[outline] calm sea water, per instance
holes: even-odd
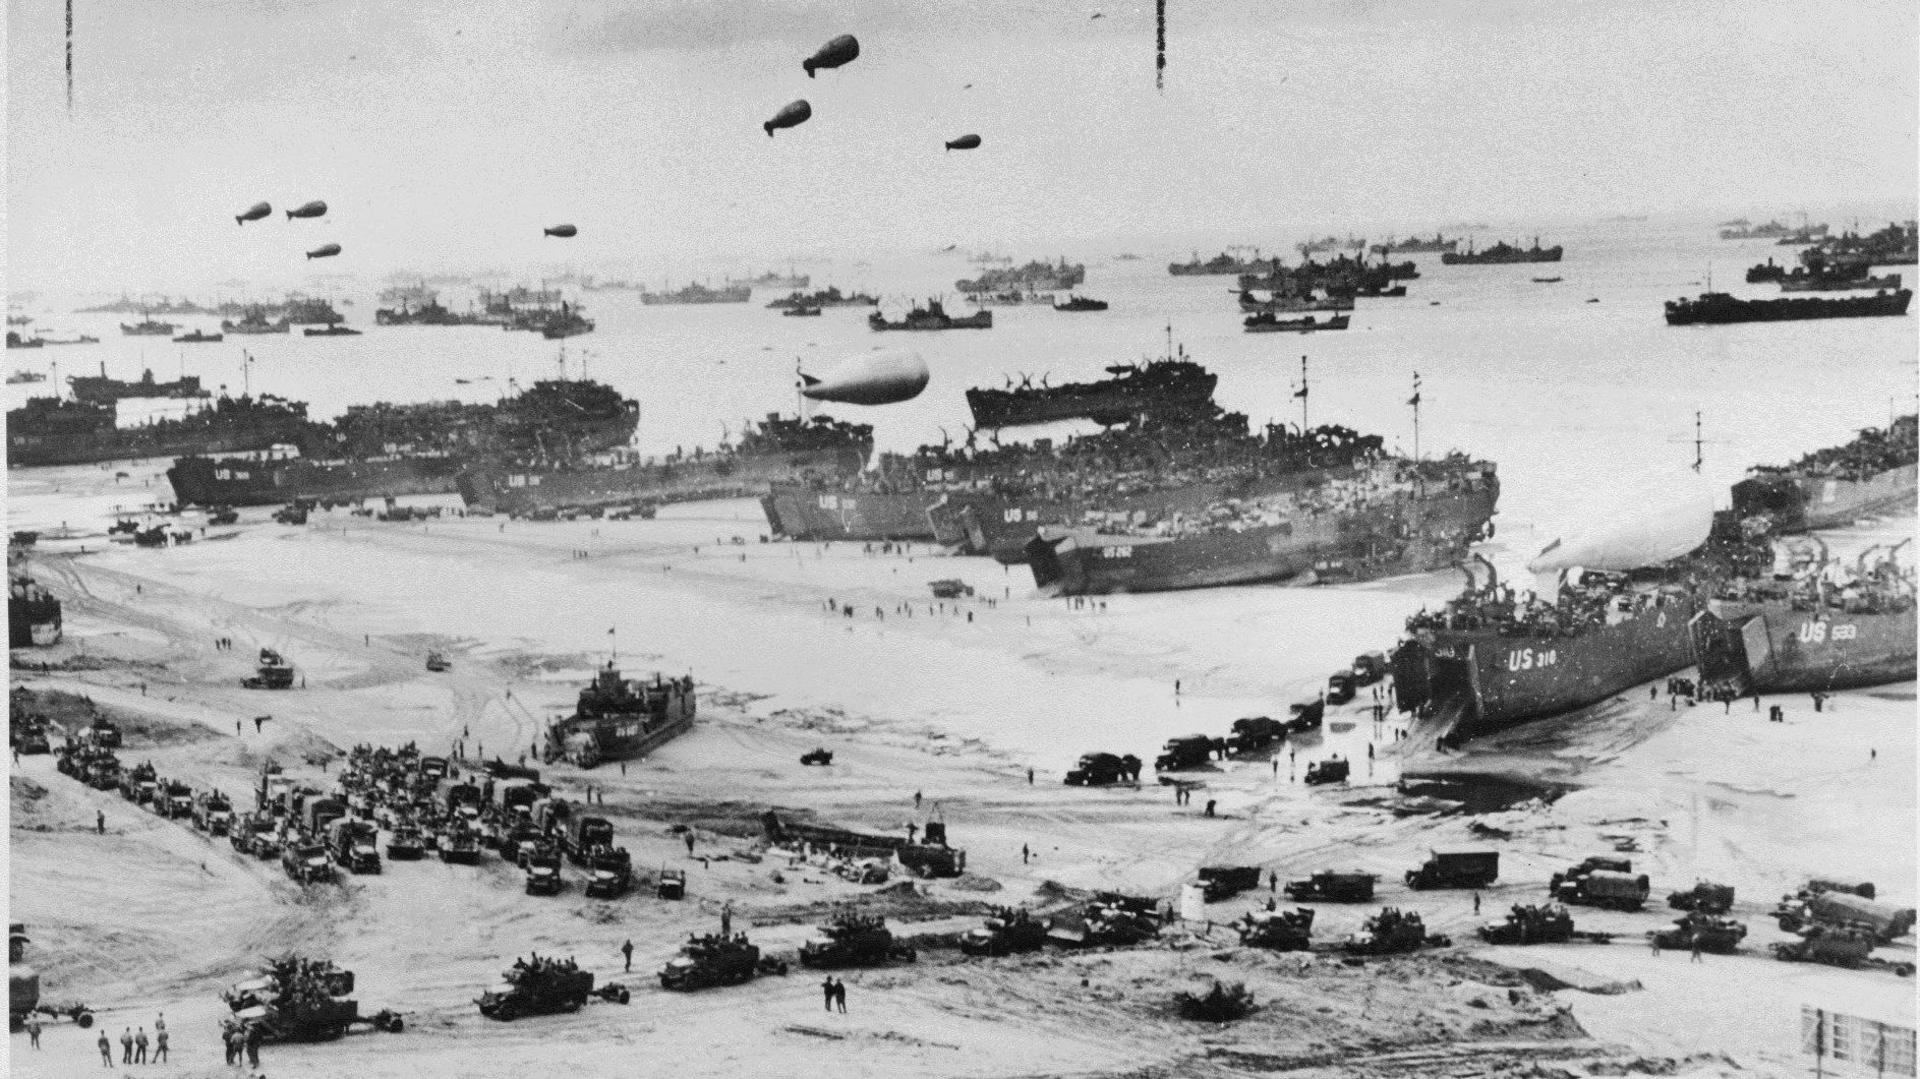
[[[1768,256],[1789,261],[1798,249],[1715,239],[1711,220],[1564,225],[1541,238],[1568,248],[1561,264],[1446,268],[1435,255],[1411,255],[1421,268],[1405,299],[1360,300],[1350,331],[1309,335],[1244,335],[1226,277],[1170,277],[1165,263],[1220,248],[1169,238],[1122,262],[1120,242],[1059,251],[1005,250],[1019,260],[1065,254],[1089,267],[1081,293],[1110,301],[1108,313],[1064,314],[1044,306],[996,308],[993,330],[878,334],[865,327],[866,309],[832,309],[813,319],[784,318],[762,305],[783,290],[757,290],[752,304],[646,308],[632,292],[590,292],[581,296],[598,331],[566,342],[566,371],[603,380],[643,402],[637,444],[646,453],[715,442],[753,417],[796,408],[795,364],[818,370],[874,347],[918,350],[932,369],[931,385],[916,401],[874,409],[829,405],[832,414],[873,424],[883,450],[965,437],[964,389],[1026,373],[1058,381],[1098,377],[1103,366],[1165,353],[1169,337],[1220,375],[1218,400],[1261,421],[1299,422],[1301,357],[1307,356],[1311,422],[1343,422],[1413,450],[1413,377],[1421,378],[1420,451],[1457,449],[1498,462],[1503,480],[1502,523],[1549,530],[1616,516],[1698,485],[1722,490],[1753,463],[1784,461],[1913,408],[1917,325],[1912,317],[1710,327],[1667,327],[1661,301],[1700,292],[1710,271],[1715,287],[1754,297],[1775,295],[1774,287],[1742,284],[1745,267]],[[97,333],[102,344],[8,353],[8,368],[90,374],[103,362],[115,377],[197,375],[210,386],[242,387],[242,354],[251,353],[250,387],[311,402],[316,416],[334,416],[352,402],[495,398],[510,377],[526,381],[559,371],[557,343],[496,328],[374,328],[373,289],[334,294],[360,338],[230,337],[222,344],[187,345],[119,335],[116,316],[35,312],[41,333]],[[927,253],[890,260],[802,263],[815,284],[878,292],[894,317],[914,298],[953,293],[953,280],[978,272],[961,253]],[[1703,416],[1705,465],[1692,472],[1695,411]],[[463,307],[469,294],[447,288],[442,302]],[[13,402],[42,387],[8,386]],[[1563,276],[1560,284],[1532,284],[1532,276]],[[145,406],[123,405],[123,423]],[[1275,235],[1266,250],[1291,250]]]

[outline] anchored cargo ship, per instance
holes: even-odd
[[[1083,418],[1104,424],[1118,424],[1138,414],[1151,411],[1175,412],[1208,406],[1218,376],[1184,357],[1105,368],[1111,378],[1089,383],[1070,383],[1055,387],[1033,385],[1024,377],[1019,385],[1001,389],[969,388],[965,396],[975,423],[982,427],[1002,427]]]
[[[262,450],[276,444],[294,442],[307,431],[306,404],[265,395],[260,397],[216,398],[211,405],[178,419],[161,419],[137,427],[117,428],[115,407],[35,397],[7,414],[8,462],[10,467],[76,464],[140,458]]]
[[[831,286],[826,289],[808,294],[796,290],[787,296],[770,301],[766,306],[770,309],[793,308],[820,308],[850,306],[878,306],[879,298],[863,293],[843,294],[837,287]]]
[[[1743,520],[1758,518],[1772,531],[1787,533],[1848,525],[1860,517],[1896,511],[1914,505],[1920,476],[1915,469],[1920,457],[1920,424],[1914,414],[1898,418],[1888,429],[1867,428],[1848,444],[1818,451],[1787,467],[1757,467],[1732,488],[1733,512]]]
[[[1153,532],[1079,529],[1060,532],[1044,529],[1026,545],[1036,585],[1060,596],[1182,589],[1268,582],[1337,583],[1425,571],[1456,563],[1484,535],[1497,506],[1498,482],[1491,463],[1453,458],[1438,462],[1379,461],[1356,470],[1352,478],[1300,484],[1260,499],[1214,505],[1190,518],[1178,514]]]
[[[292,323],[284,317],[277,320],[270,320],[264,308],[254,307],[248,309],[239,322],[224,319],[221,324],[223,333],[240,334],[273,334],[290,333]]]
[[[1836,573],[1834,564],[1820,560],[1804,565],[1786,579],[1736,580],[1719,587],[1692,624],[1692,639],[1703,684],[1738,696],[1763,693],[1826,691],[1914,680],[1916,669],[1915,575],[1894,561],[1899,546],[1873,566],[1866,565],[1875,548],[1862,553],[1853,573]]]
[[[1063,256],[1056,262],[1032,261],[1022,266],[985,269],[978,278],[957,280],[955,286],[959,291],[971,294],[1001,292],[1024,293],[1065,291],[1079,286],[1085,279],[1085,264],[1069,264]]]
[[[1229,253],[1223,253],[1205,261],[1200,260],[1196,252],[1188,263],[1169,263],[1168,272],[1174,276],[1232,275],[1265,274],[1278,272],[1281,268],[1281,260],[1277,257],[1262,259],[1257,252],[1252,259],[1240,259]]]
[[[787,419],[771,414],[734,444],[723,444],[718,453],[699,449],[655,461],[624,451],[556,465],[531,463],[533,457],[478,459],[457,477],[458,489],[465,503],[519,515],[624,504],[687,501],[763,495],[771,483],[817,478],[838,482],[864,469],[873,448],[872,427],[815,416],[811,420]]]
[[[924,307],[914,307],[899,322],[888,322],[882,313],[876,311],[869,316],[868,325],[874,331],[932,331],[970,328],[987,329],[993,326],[993,313],[989,310],[982,310],[968,316],[954,316],[947,314],[939,300],[929,299]]]
[[[150,369],[144,371],[140,380],[124,381],[107,377],[103,360],[99,376],[70,376],[67,380],[74,397],[79,401],[91,404],[109,404],[124,399],[207,398],[211,394],[201,387],[200,379],[195,376],[183,376],[171,382],[156,382]]]
[[[1780,277],[1779,284],[1783,292],[1878,290],[1899,290],[1902,284],[1902,275],[1895,273],[1878,277],[1853,275],[1844,271],[1836,272],[1797,272]]]
[[[1457,250],[1460,241],[1456,239],[1445,239],[1439,232],[1431,240],[1425,239],[1390,240],[1386,243],[1374,246],[1371,250],[1378,254],[1448,253]]]
[[[1258,299],[1248,289],[1238,292],[1238,303],[1241,311],[1249,313],[1288,313],[1352,311],[1355,306],[1352,294],[1332,294],[1322,298],[1317,298],[1309,294],[1275,293],[1267,300]]]
[[[1805,298],[1760,300],[1742,300],[1725,293],[1703,293],[1697,300],[1679,299],[1665,302],[1665,318],[1669,325],[1711,324],[1860,317],[1904,316],[1912,298],[1912,290],[1901,289],[1896,292],[1880,292],[1870,297]]]
[[[693,283],[679,290],[659,293],[642,291],[640,295],[641,302],[646,305],[741,303],[747,302],[751,295],[751,286],[745,284],[729,285],[719,289],[713,289],[699,283]]]
[[[1446,265],[1477,265],[1558,262],[1562,260],[1563,246],[1557,245],[1550,248],[1542,248],[1536,237],[1531,247],[1526,250],[1502,241],[1489,248],[1475,251],[1470,242],[1467,252],[1454,251],[1442,253],[1442,262]]]

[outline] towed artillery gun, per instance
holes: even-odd
[[[914,962],[918,953],[909,946],[897,944],[883,917],[875,915],[841,914],[819,927],[818,933],[802,945],[798,956],[802,965],[824,968],[882,965],[891,961]]]
[[[1311,931],[1315,913],[1311,908],[1298,908],[1291,911],[1280,911],[1271,909],[1250,911],[1234,924],[1243,945],[1283,951],[1292,950],[1308,950],[1311,946]]]
[[[79,1003],[55,1004],[41,1000],[39,974],[33,968],[24,964],[25,946],[31,940],[26,936],[24,923],[10,923],[9,944],[9,993],[10,1031],[20,1031],[32,1016],[39,1015],[55,1021],[64,1017],[83,1029],[92,1027],[95,1018],[91,1009]]]
[[[313,1042],[335,1040],[345,1035],[352,1026],[367,1024],[377,1030],[399,1034],[404,1028],[404,1020],[398,1013],[384,1009],[370,1016],[361,1016],[353,995],[355,982],[353,973],[327,961],[290,956],[274,960],[254,978],[237,984],[222,994],[232,1014],[223,1025],[259,1029],[265,1042]]]
[[[766,956],[742,934],[712,934],[696,937],[691,935],[677,956],[669,961],[658,974],[662,988],[679,991],[691,991],[718,986],[742,984],[761,974],[786,976],[789,968],[785,961],[773,956]]]
[[[1695,910],[1674,921],[1672,925],[1647,934],[1662,948],[1679,950],[1697,946],[1703,951],[1718,954],[1733,954],[1747,935],[1747,927],[1744,923],[1722,916],[1700,912]]]
[[[1023,907],[995,908],[982,926],[970,930],[961,938],[960,947],[964,954],[976,956],[997,956],[1039,950],[1045,943],[1048,933],[1047,926]]]
[[[504,971],[502,984],[484,992],[475,1001],[482,1015],[494,1020],[509,1021],[524,1016],[577,1011],[591,997],[626,1005],[630,998],[629,990],[616,982],[595,989],[593,973],[579,969],[572,960],[544,959],[535,954],[530,961],[516,959],[514,966]]]
[[[1446,936],[1426,934],[1421,916],[1416,912],[1387,907],[1378,914],[1367,919],[1361,932],[1344,943],[1345,950],[1352,954],[1373,956],[1409,953],[1425,947],[1443,947],[1451,942]]]

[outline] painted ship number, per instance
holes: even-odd
[[[1109,559],[1125,559],[1131,557],[1132,548],[1121,546],[1108,546],[1100,549],[1101,557]]]
[[[1007,523],[1019,523],[1025,521],[1037,521],[1040,515],[1038,510],[1029,510],[1018,508],[1011,508],[1003,511],[1003,520]]]
[[[1825,621],[1811,621],[1802,624],[1797,635],[1798,640],[1803,643],[1814,644],[1821,643],[1827,640],[1840,641],[1855,639],[1857,635],[1857,626],[1850,624],[1829,626]]]
[[[834,495],[821,495],[818,499],[818,503],[820,508],[832,511],[838,511],[840,501],[838,496]]]
[[[1544,650],[1522,649],[1509,654],[1507,665],[1510,671],[1521,671],[1552,666],[1557,662],[1557,652],[1553,650]]]

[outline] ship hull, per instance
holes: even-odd
[[[1754,476],[1733,485],[1733,508],[1739,518],[1766,516],[1778,532],[1794,532],[1850,525],[1860,517],[1890,513],[1915,506],[1920,483],[1920,470],[1909,464],[1857,481],[1792,473]]]
[[[761,501],[774,534],[796,540],[819,541],[845,540],[866,541],[932,540],[936,536],[927,511],[934,498],[923,492],[892,494],[823,490],[796,483],[775,483]]]
[[[871,445],[751,455],[711,455],[665,463],[542,472],[480,462],[460,473],[456,484],[465,503],[517,515],[548,509],[557,510],[643,502],[685,502],[764,495],[771,483],[820,477],[839,482],[864,468]]]
[[[1799,611],[1786,601],[1756,603],[1715,600],[1693,622],[1693,643],[1703,682],[1728,686],[1743,694],[1827,691],[1912,681],[1916,673],[1916,621],[1913,607],[1898,613],[1859,613]]]
[[[1399,647],[1393,658],[1397,705],[1404,710],[1419,710],[1424,714],[1457,714],[1453,735],[1469,738],[1596,704],[1629,689],[1690,667],[1694,659],[1689,626],[1699,607],[1691,594],[1664,595],[1663,603],[1622,622],[1597,628],[1577,636],[1503,636],[1491,630],[1421,630]]]
[[[448,457],[418,457],[379,461],[323,462],[294,458],[266,461],[244,458],[183,457],[166,473],[179,502],[203,506],[222,505],[233,506],[279,504],[302,498],[338,503],[411,495],[445,494],[454,491],[458,460]]]
[[[936,540],[960,554],[989,556],[1005,565],[1022,565],[1028,562],[1027,545],[1041,528],[1066,529],[1080,524],[1089,510],[1128,515],[1138,512],[1158,518],[1199,509],[1227,497],[1228,489],[1224,485],[1205,484],[1094,503],[1076,499],[950,493],[927,509]]]
[[[1497,484],[1484,488],[1435,494],[1419,500],[1407,499],[1353,513],[1300,517],[1278,524],[1168,539],[1107,535],[1089,531],[1034,535],[1025,548],[1037,587],[1059,596],[1173,590],[1286,581],[1301,583],[1340,583],[1435,570],[1455,564],[1483,533],[1497,505]]]
[[[1080,395],[1050,395],[1043,391],[1038,393],[998,390],[968,389],[965,395],[974,423],[980,427],[1003,427],[1045,423],[1068,419],[1084,418],[1103,423],[1122,422],[1139,413],[1203,407],[1210,400],[1217,378],[1209,375],[1187,390],[1177,391],[1165,386],[1145,388],[1139,391],[1120,390]]]
[[[97,463],[124,460],[263,451],[276,444],[293,442],[304,431],[304,420],[290,420],[284,424],[158,435],[146,428],[109,428],[90,434],[65,433],[42,434],[14,429],[8,435],[8,467],[35,467]]]
[[[1556,263],[1561,261],[1563,252],[1561,247],[1546,248],[1500,254],[1447,252],[1442,254],[1442,264],[1447,265],[1497,265],[1539,263]]]
[[[1667,301],[1665,320],[1671,325],[1718,324],[1862,317],[1897,317],[1905,315],[1912,299],[1911,289],[1891,293],[1879,293],[1870,297],[1802,298],[1746,301],[1728,297],[1705,301]]]

